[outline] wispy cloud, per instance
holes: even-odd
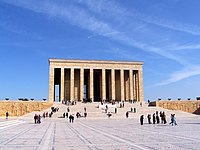
[[[175,72],[172,74],[171,75],[169,78],[169,79],[163,81],[155,85],[156,86],[168,85],[169,84],[180,81],[181,80],[185,79],[189,77],[195,76],[196,75],[200,75],[200,66],[188,66],[179,71]]]
[[[20,7],[31,10],[37,13],[41,13],[50,17],[54,17],[62,20],[67,23],[69,23],[83,29],[90,31],[93,35],[87,37],[90,38],[97,36],[102,36],[129,46],[134,47],[134,49],[141,50],[152,53],[155,53],[165,58],[173,60],[180,64],[184,67],[183,70],[174,73],[169,79],[162,82],[156,85],[164,85],[179,81],[186,78],[196,75],[200,74],[198,70],[200,67],[187,67],[192,65],[180,56],[173,54],[168,48],[176,50],[194,48],[198,49],[200,46],[198,45],[189,45],[179,46],[179,44],[173,45],[167,47],[165,42],[162,47],[161,45],[152,44],[152,41],[161,40],[163,39],[155,38],[154,33],[149,27],[148,29],[150,37],[155,39],[149,42],[141,40],[134,36],[134,29],[141,29],[136,31],[140,34],[146,35],[146,28],[143,23],[156,25],[157,26],[190,34],[195,35],[200,35],[200,27],[196,25],[181,23],[175,21],[167,20],[144,14],[140,13],[135,10],[134,13],[131,13],[113,1],[108,2],[103,0],[97,1],[86,0],[86,1],[81,0],[77,2],[85,4],[91,10],[86,10],[81,6],[73,4],[63,5],[59,4],[54,1],[43,1],[38,4],[36,1],[31,0],[27,1],[21,0],[5,0],[4,2]],[[116,21],[122,20],[123,23],[119,22],[119,24],[114,23],[110,21],[94,16],[93,13],[101,15],[102,12],[105,12],[108,18],[117,18]],[[129,56],[125,54],[123,50],[115,49],[114,51],[112,48],[112,53],[116,53],[123,57],[129,58]],[[124,27],[127,23],[126,30],[131,32],[124,32]],[[132,24],[129,21],[130,18],[133,19]],[[190,73],[186,72],[190,70]],[[124,18],[129,18],[127,20]]]

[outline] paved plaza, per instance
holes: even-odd
[[[64,107],[54,114],[52,118],[48,118],[42,119],[42,124],[33,124],[33,116],[35,112],[18,118],[10,118],[7,120],[4,118],[0,118],[0,149],[5,150],[14,150],[18,149],[23,150],[138,150],[148,150],[152,149],[161,150],[169,149],[178,150],[196,150],[200,149],[200,116],[195,115],[178,111],[172,111],[177,114],[177,120],[178,126],[172,126],[168,124],[147,124],[146,114],[161,108],[155,108],[151,109],[145,108],[146,112],[145,117],[145,123],[142,127],[139,123],[139,113],[136,115],[129,118],[112,116],[109,118],[105,116],[97,118],[76,118],[74,123],[69,123],[68,119],[59,117],[65,108]],[[168,123],[171,111],[165,110],[167,115]]]

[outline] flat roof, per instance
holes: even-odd
[[[99,63],[104,64],[102,63],[113,64],[133,64],[142,65],[145,63],[142,61],[125,61],[121,60],[123,61],[111,60],[88,60],[80,59],[82,60],[78,59],[63,59],[51,58],[50,57],[49,62],[53,62],[68,63]]]

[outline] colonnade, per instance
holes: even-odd
[[[98,68],[75,66],[77,67],[58,67],[50,66],[49,77],[49,101],[55,101],[55,85],[59,85],[59,101],[66,100],[74,101],[78,100],[82,101],[84,97],[85,98],[89,98],[93,101],[97,101],[109,99],[115,100],[126,101],[130,100],[143,101],[144,97],[143,96],[143,80],[142,69],[118,68]]]

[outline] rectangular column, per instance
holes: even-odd
[[[74,101],[74,68],[71,68],[70,75],[70,100],[73,101]]]
[[[54,69],[51,65],[49,71],[49,102],[54,102],[54,93],[55,89],[54,80]]]
[[[64,68],[61,68],[61,78],[60,87],[61,85],[60,90],[60,99],[61,101],[64,100]]]
[[[139,94],[138,92],[139,97],[139,101],[142,102],[144,101],[144,93],[143,89],[144,91],[143,86],[143,74],[142,67],[139,71],[138,69],[138,87],[139,85],[138,90]]]
[[[93,101],[94,101],[93,92],[94,94],[93,87],[94,89],[93,84],[93,68],[90,68],[90,97],[92,100]]]
[[[121,86],[120,84],[121,88],[121,100],[124,101],[124,70],[122,68],[120,71],[120,80]]]
[[[81,68],[80,71],[80,100],[82,101],[84,97],[84,68]]]
[[[130,99],[133,100],[133,72],[131,68],[129,71],[129,77],[130,81],[129,79],[130,85],[129,83],[130,87],[130,93],[129,91],[130,95]]]
[[[139,103],[139,83],[138,80],[139,82],[138,77],[138,70],[135,74],[135,93],[136,99]]]
[[[105,69],[102,69],[102,100],[106,100],[106,78]]]
[[[115,100],[115,69],[112,69],[111,72],[111,81],[112,87],[111,85],[112,93],[112,100]]]

